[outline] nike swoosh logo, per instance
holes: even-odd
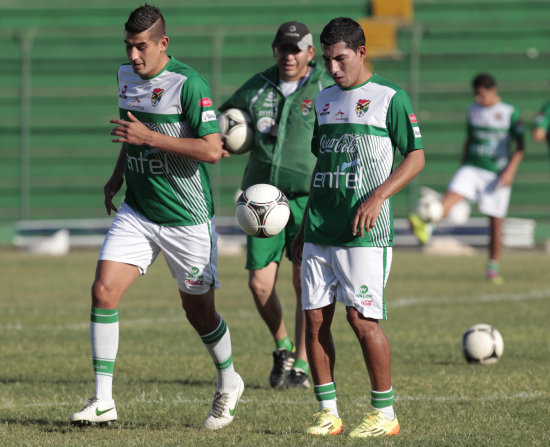
[[[229,408],[229,414],[233,417],[235,414],[238,403],[238,400],[234,408],[233,409]]]
[[[97,408],[96,409],[96,416],[100,416],[114,409],[114,407],[101,411]]]
[[[356,166],[361,164],[359,159],[356,159],[351,162],[344,162],[342,165],[342,171],[350,167]]]

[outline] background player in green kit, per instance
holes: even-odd
[[[542,106],[535,119],[535,122],[532,134],[534,140],[538,142],[546,141],[550,150],[550,101]]]
[[[393,409],[394,393],[391,380],[391,358],[389,342],[378,320],[387,319],[384,288],[389,274],[392,256],[393,232],[391,197],[411,181],[424,168],[424,154],[420,131],[407,94],[396,85],[369,71],[365,64],[365,37],[360,25],[350,18],[336,18],[327,25],[320,36],[325,67],[337,84],[322,91],[315,100],[317,123],[311,147],[317,158],[305,219],[293,245],[294,257],[302,260],[302,303],[306,316],[306,339],[315,393],[319,406],[313,425],[306,430],[307,434],[322,436],[343,433],[343,424],[337,407],[334,371],[335,351],[330,329],[336,302],[341,301],[346,307],[347,318],[359,341],[370,379],[372,408],[349,436],[356,438],[399,434],[399,425]],[[405,158],[393,173],[394,152],[396,147]]]
[[[112,176],[104,187],[106,209],[117,213],[100,252],[92,294],[90,333],[93,365],[95,373],[95,394],[80,411],[71,415],[71,423],[79,425],[112,423],[118,418],[112,394],[112,381],[119,336],[118,307],[123,294],[162,252],[178,285],[183,308],[190,323],[199,335],[213,360],[217,371],[217,385],[211,410],[204,424],[207,429],[219,429],[230,423],[244,388],[243,381],[233,368],[230,334],[225,322],[215,309],[214,288],[219,287],[217,276],[217,237],[213,219],[214,212],[208,176],[204,162],[217,163],[223,153],[209,87],[203,78],[191,68],[166,54],[169,39],[166,35],[164,18],[157,8],[146,4],[133,11],[125,25],[124,41],[129,62],[121,66],[118,71],[120,119],[112,120],[114,140],[123,144]],[[118,211],[111,200],[122,186],[125,178],[127,187],[125,201]]]
[[[295,316],[295,353],[284,322],[282,308],[275,287],[279,265],[284,251],[291,260],[291,244],[301,223],[309,189],[309,180],[316,159],[309,150],[315,119],[313,102],[318,93],[333,82],[324,70],[313,62],[315,51],[311,34],[306,26],[299,22],[286,22],[279,27],[272,45],[276,65],[252,77],[225,102],[220,109],[237,108],[248,112],[252,118],[255,131],[254,141],[241,185],[243,189],[258,183],[272,184],[282,190],[289,200],[291,215],[285,230],[274,237],[267,239],[247,237],[247,256],[246,267],[249,271],[249,285],[260,315],[267,325],[275,341],[276,349],[273,353],[274,361],[269,380],[272,387],[277,388],[284,387],[309,388],[307,355],[305,349],[304,330],[305,326],[301,303],[300,265],[293,263],[293,284],[297,300]]]
[[[503,282],[499,269],[499,263],[501,256],[503,232],[503,222],[507,212],[513,180],[524,153],[524,127],[518,110],[513,106],[501,101],[495,79],[491,74],[478,74],[472,82],[475,101],[469,108],[467,120],[468,126],[461,167],[454,175],[435,215],[431,216],[430,222],[423,222],[415,213],[410,216],[411,227],[419,240],[424,243],[429,240],[433,223],[437,222],[447,215],[453,206],[464,199],[477,201],[481,212],[489,216],[490,228],[489,258],[486,271],[487,278],[496,285]],[[515,151],[510,155],[511,141],[515,141]]]

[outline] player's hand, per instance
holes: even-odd
[[[112,201],[115,196],[122,186],[124,181],[122,176],[112,176],[107,182],[104,186],[104,195],[105,199],[104,201],[106,210],[109,216],[111,215],[111,211],[119,212],[115,206]]]
[[[355,237],[359,231],[360,237],[364,237],[365,229],[367,233],[373,228],[380,213],[383,201],[380,200],[373,194],[362,203],[357,210],[355,217],[352,223],[352,233]]]
[[[504,169],[501,173],[498,180],[498,186],[501,187],[506,187],[512,185],[514,178],[514,174],[507,169]]]
[[[110,134],[117,137],[112,140],[113,142],[122,143],[126,143],[134,145],[145,145],[148,137],[151,132],[148,128],[135,117],[132,113],[128,111],[127,114],[129,121],[118,119],[113,119],[109,121],[113,124],[117,124],[118,125],[111,130]]]

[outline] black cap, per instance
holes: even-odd
[[[302,51],[313,45],[313,41],[312,36],[306,25],[302,23],[293,21],[282,24],[279,28],[272,44],[275,48],[287,44],[295,45],[297,47]]]

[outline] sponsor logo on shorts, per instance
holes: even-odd
[[[354,295],[358,298],[360,298],[360,302],[362,306],[368,307],[372,305],[373,298],[373,294],[369,293],[369,289],[367,285],[361,285],[358,292]]]
[[[186,277],[185,284],[192,287],[195,286],[201,286],[204,284],[204,280],[202,275],[200,275],[200,271],[198,267],[192,267],[190,271],[186,274]]]

